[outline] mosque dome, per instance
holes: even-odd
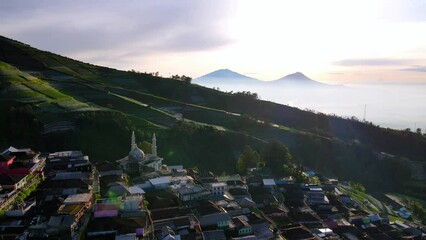
[[[145,153],[140,149],[136,146],[136,147],[132,149],[129,153],[129,158],[135,160],[139,161],[143,161],[145,157]]]

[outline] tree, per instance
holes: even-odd
[[[183,75],[182,74],[181,81],[182,81],[189,84],[190,82],[191,84],[192,78],[184,75]]]
[[[152,150],[152,144],[150,142],[144,141],[143,141],[140,146],[141,150],[145,153],[149,153],[150,154]]]
[[[273,173],[277,175],[283,175],[284,173],[284,165],[288,165],[286,166],[292,165],[292,157],[288,149],[285,145],[278,141],[274,140],[272,140],[267,143],[262,152],[262,159],[266,164],[267,168],[268,166],[272,172]]]
[[[240,157],[237,162],[237,167],[236,165],[237,171],[240,174],[245,174],[247,169],[247,166],[245,161],[244,158],[242,158]]]
[[[320,185],[321,183],[320,179],[316,176],[311,177],[309,179],[309,183],[312,184],[316,185]]]
[[[172,79],[182,81],[186,83],[191,83],[192,79],[193,78],[184,75],[180,76],[177,73],[176,75],[172,75],[171,78]]]
[[[243,153],[240,156],[237,162],[237,171],[242,174],[246,173],[247,168],[256,167],[257,165],[260,161],[260,157],[258,153],[249,146],[245,146]]]

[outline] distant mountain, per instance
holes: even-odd
[[[221,84],[219,85],[226,84],[233,85],[233,84],[237,85],[238,84],[259,84],[263,83],[263,81],[250,77],[244,75],[233,71],[228,69],[220,69],[215,71],[194,79],[193,82],[198,84],[212,86],[216,84]]]
[[[297,86],[295,85],[302,86],[328,86],[328,84],[322,83],[311,79],[302,73],[300,72],[297,72],[290,74],[283,77],[277,80],[271,81],[270,80],[269,84],[281,84],[290,85]]]
[[[241,87],[242,84],[246,88],[262,86],[267,87],[286,87],[290,86],[299,87],[328,87],[335,86],[316,81],[311,79],[299,71],[294,73],[273,81],[264,81],[254,78],[246,76],[228,69],[220,69],[197,78],[193,80],[193,82],[207,87],[221,87],[225,85],[230,86]]]

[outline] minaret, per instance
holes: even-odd
[[[135,139],[135,135],[133,130],[132,132],[131,143],[131,151],[137,147]]]
[[[157,152],[156,137],[154,132],[152,140],[152,154],[153,156],[157,156]]]

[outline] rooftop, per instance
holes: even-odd
[[[218,206],[211,201],[209,200],[203,200],[198,202],[199,204],[199,205],[196,209],[200,215],[207,215],[211,214],[224,212],[223,209]]]
[[[216,183],[211,183],[211,187],[225,187],[228,185],[224,182],[214,182]]]
[[[246,220],[245,218],[241,216],[236,216],[238,217],[233,217],[232,220],[234,223],[237,229],[240,229],[246,227],[250,227],[250,225]]]
[[[145,194],[145,191],[144,190],[137,186],[130,186],[128,190],[130,194]]]
[[[276,184],[274,180],[275,179],[263,179],[262,182],[263,180],[263,185],[266,186],[275,186]]]
[[[157,209],[151,210],[151,217],[153,221],[157,220],[173,218],[175,217],[187,215],[191,213],[191,211],[186,207],[171,207],[167,208]]]
[[[53,179],[54,180],[63,180],[80,179],[89,179],[89,175],[88,173],[76,172],[58,172]]]
[[[59,216],[54,216],[50,217],[49,221],[48,222],[48,226],[53,227],[70,227],[74,222],[74,217],[69,215],[61,215]]]
[[[5,156],[1,154],[0,155],[0,162],[6,162],[12,159],[14,157],[10,156]]]
[[[171,180],[171,177],[167,176],[165,177],[161,177],[150,179],[149,180],[150,183],[155,186],[156,185],[166,184],[170,184]]]
[[[134,233],[136,229],[140,228],[144,228],[146,224],[146,217],[134,217],[130,218],[114,217],[110,217],[107,222],[104,218],[95,218],[90,221],[87,227],[87,233],[93,232],[108,231],[117,231],[119,234]]]
[[[64,200],[64,204],[70,204],[81,203],[85,203],[90,202],[92,198],[92,194],[90,193],[84,193],[80,194],[76,194],[70,195]]]
[[[75,215],[81,211],[85,206],[84,204],[63,204],[65,205],[61,205],[61,206],[58,210],[58,214],[73,215]]]
[[[301,225],[291,225],[293,226],[289,226],[283,229],[281,229],[281,231],[284,237],[288,239],[296,239],[294,240],[303,239],[316,239],[309,230]]]
[[[226,240],[226,237],[223,230],[212,230],[210,231],[203,231],[203,235],[205,240]]]

